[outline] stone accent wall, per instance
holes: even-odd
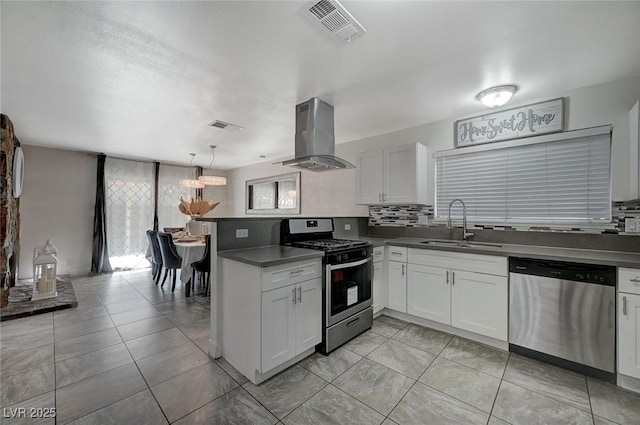
[[[14,286],[17,273],[19,242],[19,227],[20,223],[19,206],[19,199],[14,198],[12,190],[13,184],[13,160],[15,148],[21,146],[14,133],[13,124],[7,115],[0,114],[0,229],[0,287],[4,287],[7,281],[9,286]],[[10,261],[12,254],[14,258]]]

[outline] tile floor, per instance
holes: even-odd
[[[373,328],[326,357],[317,353],[259,386],[252,385],[223,360],[212,360],[206,355],[209,330],[208,298],[185,298],[183,292],[157,288],[147,271],[110,276],[72,279],[79,301],[79,308],[0,323],[1,424],[258,424],[547,424],[640,424],[640,396],[588,377],[385,316],[376,319]],[[28,413],[41,413],[55,406],[57,419],[10,417],[21,407]]]

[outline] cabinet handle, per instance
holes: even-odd
[[[391,251],[391,254],[397,256],[401,256],[402,254],[403,253]]]
[[[296,288],[294,288],[292,289],[293,293],[293,303],[295,306],[296,302]]]
[[[384,193],[382,193],[382,201],[385,202],[386,202],[386,194]]]
[[[623,315],[626,316],[627,314],[627,300],[626,296],[623,296],[623,307],[622,305]]]
[[[303,269],[297,269],[299,270],[290,271],[290,276],[293,276],[301,273],[305,270]]]
[[[402,264],[402,276],[406,275],[405,274],[405,266],[406,265]]]
[[[452,278],[451,283],[452,281],[452,286],[456,285],[455,284],[455,273],[454,271],[450,272],[452,273]]]
[[[640,285],[640,279],[636,278],[631,278],[629,281],[634,283],[634,285],[638,286],[639,283]]]
[[[302,289],[301,287],[302,286],[298,287],[298,303],[302,303]]]
[[[447,269],[446,274],[446,283],[448,286],[449,282],[449,272]]]
[[[379,202],[382,202],[382,193],[379,193]]]

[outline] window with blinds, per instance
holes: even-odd
[[[611,136],[611,126],[606,126],[507,142],[457,149],[436,153],[436,218],[447,218],[449,203],[458,197],[466,204],[468,219],[487,222],[558,223],[611,222],[611,182],[610,178]],[[461,217],[462,209],[457,202],[452,209],[452,217]]]

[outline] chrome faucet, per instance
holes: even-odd
[[[460,199],[453,199],[449,204],[448,211],[447,228],[452,228],[451,221],[451,208],[453,204],[457,201],[461,203],[463,208],[463,225],[462,240],[466,242],[467,238],[473,236],[473,233],[467,232],[466,208],[465,203]]]

